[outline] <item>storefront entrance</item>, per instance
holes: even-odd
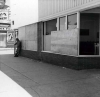
[[[1,31],[0,36],[0,46],[1,48],[6,47],[7,38],[7,34],[6,33],[2,33]]]
[[[90,9],[92,10],[85,11],[80,14],[80,49],[79,54],[82,55],[99,55],[99,27],[100,29],[99,25],[100,17],[99,19],[100,14],[98,13],[94,13],[94,10],[93,12],[94,9]]]
[[[46,51],[51,51],[51,32],[53,31],[57,31],[57,26],[56,28],[57,23],[57,19],[52,19],[54,20],[51,20],[44,22],[44,28],[43,39],[44,43],[43,50]]]

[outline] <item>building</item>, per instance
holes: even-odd
[[[21,0],[21,2],[18,2],[18,0],[12,0],[11,5],[12,19],[13,23],[12,28],[14,29],[18,29],[18,36],[19,38],[22,42],[22,50],[21,55],[27,57],[39,60],[50,63],[55,64],[59,66],[62,66],[75,69],[97,68],[99,68],[100,60],[100,36],[100,7],[100,0],[27,0]]]
[[[0,0],[0,46],[1,48],[4,47],[2,48],[7,47],[11,47],[12,43],[14,43],[13,32],[12,30],[11,32],[11,22],[10,15],[11,11],[10,13],[10,8],[7,4],[6,6],[6,0]]]

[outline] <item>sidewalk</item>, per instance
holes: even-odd
[[[100,70],[83,70],[79,71],[73,70],[66,68],[59,67],[54,65],[40,62],[26,58],[22,57],[13,57],[13,51],[9,52],[9,50],[6,50],[3,55],[2,51],[0,57],[0,70],[1,68],[0,75],[0,97],[100,97]]]

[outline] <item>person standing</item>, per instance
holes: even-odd
[[[14,52],[14,57],[18,57],[20,53],[21,49],[21,43],[19,39],[17,38],[16,37],[16,41],[14,45],[15,53]]]

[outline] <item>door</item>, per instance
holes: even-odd
[[[6,47],[7,36],[6,33],[0,33],[0,47]]]

